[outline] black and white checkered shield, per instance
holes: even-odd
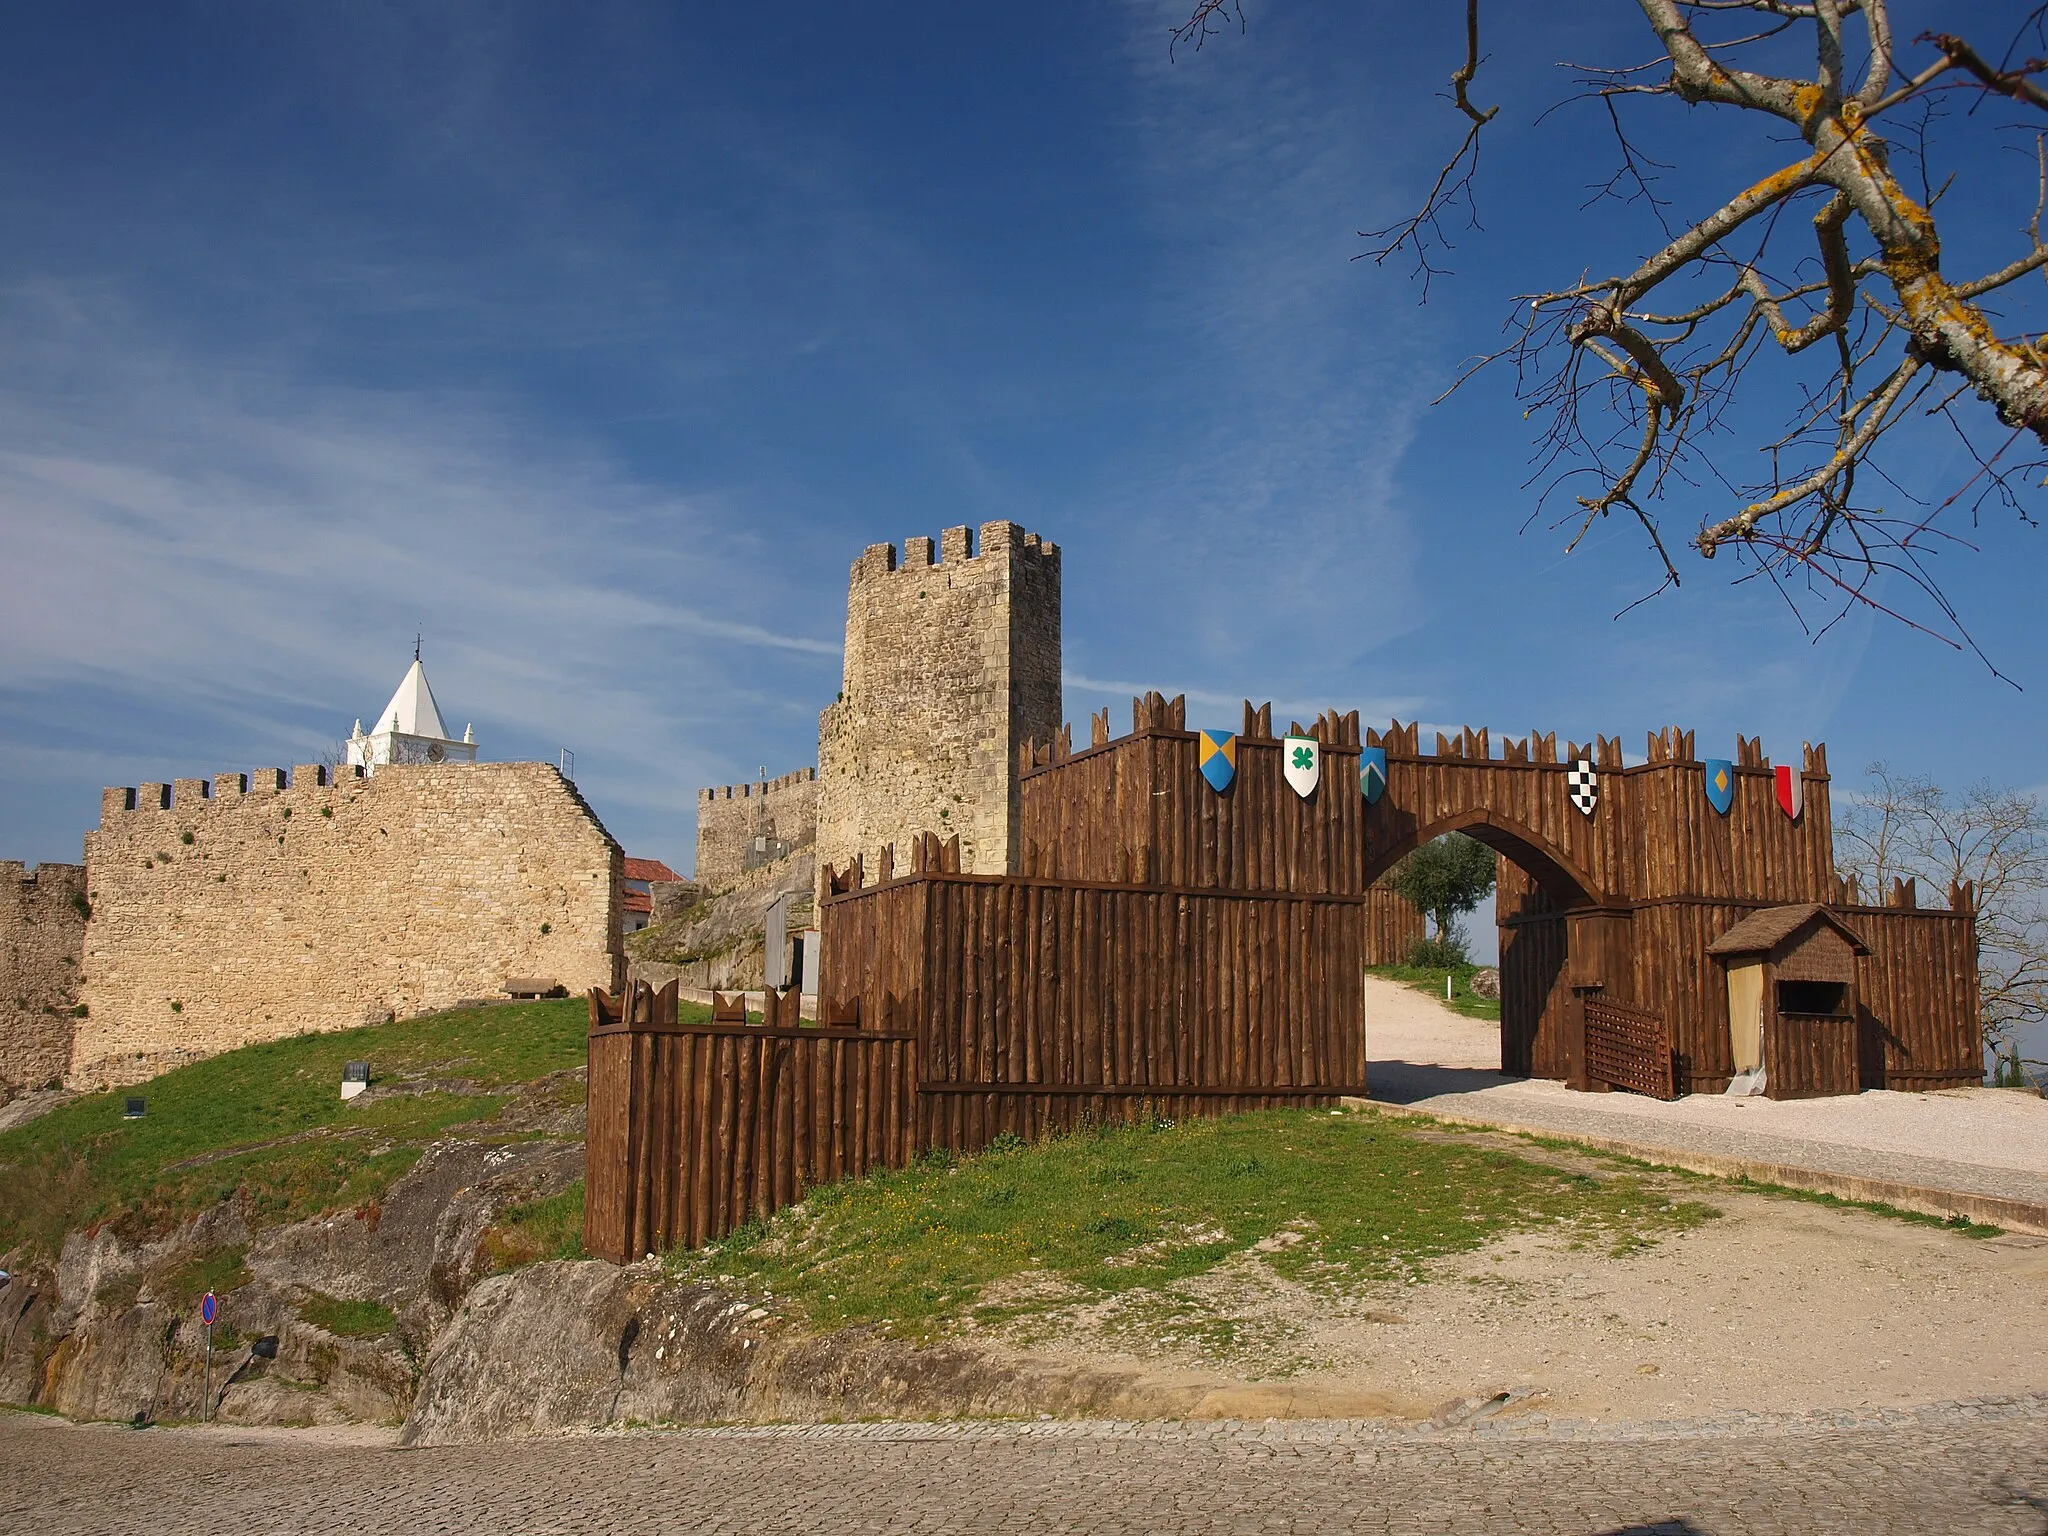
[[[1583,815],[1592,816],[1598,803],[1599,790],[1594,764],[1589,760],[1581,758],[1573,761],[1567,776],[1568,793],[1572,803]]]

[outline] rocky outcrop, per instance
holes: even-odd
[[[583,1171],[580,1142],[537,1140],[498,1145],[458,1141],[437,1144],[376,1204],[293,1225],[252,1230],[236,1203],[223,1203],[153,1240],[127,1241],[109,1226],[70,1235],[57,1262],[32,1262],[0,1291],[0,1400],[48,1407],[71,1418],[153,1421],[213,1417],[245,1423],[401,1422],[412,1406],[422,1356],[493,1262],[483,1236],[504,1207],[558,1193]],[[196,1287],[214,1286],[220,1301],[209,1386],[205,1333],[196,1315]],[[346,1312],[352,1327],[340,1334],[321,1324],[335,1321]]]
[[[1155,1417],[1378,1416],[1410,1407],[1375,1395],[1249,1384],[1195,1374],[1070,1363],[955,1341],[917,1346],[856,1328],[819,1336],[759,1306],[710,1287],[669,1283],[656,1263],[623,1268],[594,1261],[544,1263],[481,1282],[429,1353],[402,1439],[409,1445],[445,1444],[601,1428],[611,1424],[1032,1416]]]

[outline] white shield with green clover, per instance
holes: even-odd
[[[1300,796],[1305,799],[1312,795],[1318,786],[1320,775],[1320,742],[1313,737],[1289,735],[1282,740],[1284,773],[1287,783]]]

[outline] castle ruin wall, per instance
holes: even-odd
[[[500,997],[509,977],[548,977],[573,991],[618,985],[624,970],[620,938],[621,852],[571,783],[543,762],[478,765],[381,765],[373,778],[308,766],[163,784],[105,791],[100,826],[85,839],[91,917],[84,935],[84,980],[67,1084],[91,1089],[138,1081],[186,1061],[293,1033],[340,1029],[443,1008],[467,997]]]
[[[0,861],[0,1100],[59,1081],[64,1076],[72,1045],[86,925],[86,872],[82,866],[45,863],[31,870],[18,861]]]
[[[699,792],[695,881],[708,893],[733,889],[748,868],[748,850],[754,838],[761,835],[786,844],[790,853],[816,842],[819,810],[818,769],[809,766],[766,781],[704,789]]]

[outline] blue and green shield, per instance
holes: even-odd
[[[1365,747],[1361,749],[1360,770],[1360,783],[1364,798],[1368,805],[1377,803],[1387,788],[1387,756],[1384,747]]]
[[[1731,807],[1734,784],[1733,765],[1729,760],[1711,759],[1704,762],[1706,799],[1718,814],[1727,815]]]
[[[1228,789],[1235,777],[1237,738],[1234,733],[1205,731],[1200,732],[1198,752],[1200,772],[1211,788],[1220,793]]]

